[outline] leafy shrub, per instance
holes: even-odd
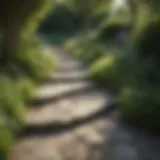
[[[104,40],[115,41],[117,37],[117,33],[118,34],[124,31],[127,33],[129,33],[130,27],[130,25],[125,23],[119,22],[114,22],[110,23],[108,22],[106,26],[102,28],[99,34],[99,40]]]
[[[137,56],[133,54],[121,54],[114,52],[110,53],[109,55],[109,53],[95,61],[91,67],[91,75],[99,82],[106,86],[110,86],[110,87],[115,89],[118,91],[122,87],[126,85],[133,85],[138,87],[143,85],[144,86],[149,83],[149,79],[151,71],[153,70],[155,66],[151,60],[150,61],[144,60],[142,61],[138,60]]]
[[[118,99],[119,101],[119,106],[124,117],[125,118],[131,122],[137,125],[149,128],[152,128],[156,129],[160,127],[160,121],[159,117],[160,113],[160,107],[159,92],[159,88],[156,88],[152,86],[149,86],[145,88],[143,87],[139,88],[133,87],[124,87],[120,94]]]
[[[74,38],[70,38],[70,39],[66,41],[68,42],[65,42],[64,46],[63,46],[66,51],[68,51],[72,53],[75,53],[73,52],[77,50],[76,49],[80,47],[79,42],[80,44],[79,39],[80,38],[75,37]]]
[[[87,38],[83,37],[75,37],[71,39],[64,45],[64,48],[68,51],[76,58],[83,61],[84,62],[90,64],[92,63],[97,59],[104,55],[105,55],[106,51],[106,47],[105,45],[100,43],[96,40],[92,39],[94,38],[85,37]]]
[[[7,154],[6,154],[12,143],[14,139],[14,136],[12,131],[6,126],[4,126],[0,125],[0,142],[1,140],[0,147],[0,159],[3,160],[7,159]]]
[[[0,156],[1,160],[2,158],[4,159],[7,152],[14,139],[15,134],[19,131],[24,124],[24,120],[23,119],[25,111],[25,102],[29,100],[32,96],[33,94],[33,90],[32,86],[31,81],[24,79],[23,79],[19,77],[19,79],[13,79],[10,77],[6,75],[2,75],[1,73],[0,80],[0,90],[3,91],[3,94],[0,94],[0,143]]]
[[[23,116],[24,110],[23,101],[22,97],[24,96],[21,91],[23,90],[24,92],[24,89],[20,87],[18,83],[21,83],[21,81],[17,82],[18,81],[13,80],[9,77],[5,76],[2,76],[0,80],[0,87],[3,92],[4,93],[0,95],[0,97],[1,113],[3,113],[6,119],[7,117],[10,121],[11,120],[13,119],[17,121],[15,122],[20,122],[20,124],[23,120]],[[24,86],[22,85],[21,85],[22,87]]]
[[[149,23],[144,27],[142,32],[140,32],[138,36],[134,42],[134,48],[131,48],[135,51],[134,55],[128,62],[134,61],[134,66],[127,63],[125,63],[126,68],[128,68],[128,72],[125,70],[124,74],[126,78],[125,85],[124,83],[122,87],[118,97],[119,102],[119,106],[124,117],[131,122],[141,126],[153,129],[157,129],[160,128],[160,118],[159,120],[160,110],[159,91],[160,87],[159,64],[159,54],[160,48],[158,44],[159,34],[158,30],[160,26],[158,22]]]
[[[53,70],[53,59],[44,54],[40,52],[38,52],[38,48],[32,47],[28,46],[30,45],[23,46],[22,44],[19,54],[18,53],[17,58],[16,63],[20,65],[18,66],[21,66],[23,70],[23,74],[24,73],[32,79],[36,81],[40,81],[48,77],[48,75],[50,75]]]
[[[144,28],[143,29],[143,30],[136,39],[135,42],[135,46],[137,50],[137,51],[140,55],[141,57],[146,58],[151,58],[155,60],[155,61],[159,60],[159,56],[160,48],[159,43],[158,43],[160,39],[160,31],[159,33],[160,27],[160,19],[157,20],[152,22],[153,23],[146,24]]]
[[[39,43],[35,37],[35,33],[39,24],[51,7],[53,2],[49,0],[45,0],[24,1],[22,4],[21,1],[13,1],[7,0],[1,7],[1,17],[9,17],[10,21],[10,26],[5,18],[2,19],[0,26],[2,34],[2,39],[1,50],[2,52],[0,56],[0,88],[1,92],[0,97],[0,159],[7,159],[6,155],[9,148],[12,143],[17,132],[20,130],[24,123],[24,114],[25,110],[26,102],[32,98],[34,94],[33,90],[36,83],[39,82],[45,78],[52,72],[53,66],[50,58],[43,54],[39,50]],[[20,8],[21,10],[21,14],[19,14]]]
[[[52,58],[45,54],[40,51],[40,46],[37,46],[39,45],[32,42],[26,42],[26,41],[20,46],[19,51],[13,58],[12,60],[4,62],[4,60],[1,64],[1,72],[2,72],[9,75],[9,76],[13,78],[24,77],[28,79],[30,79],[37,83],[38,82],[48,77],[52,72],[54,68],[53,62],[53,58]],[[1,61],[3,60],[3,57],[0,57]]]
[[[0,123],[0,126],[1,130],[0,131],[0,142],[2,142],[0,145],[0,156],[4,156],[6,150],[7,152],[8,147],[11,144],[15,134],[23,125],[23,118],[25,110],[25,107],[26,103],[34,97],[34,93],[35,85],[37,82],[41,82],[41,81],[49,76],[53,70],[53,64],[52,59],[45,54],[40,53],[36,52],[38,51],[38,43],[36,47],[34,47],[31,45],[25,44],[25,45],[21,47],[18,54],[17,54],[12,61],[7,62],[6,65],[1,63],[0,89],[3,93],[4,94],[0,94],[0,121],[4,118],[6,122],[2,127]]]
[[[160,120],[159,118],[160,112],[159,87],[160,89],[159,80],[155,79],[154,73],[157,74],[157,67],[153,61],[144,59],[140,60],[137,56],[133,55],[126,54],[122,56],[117,55],[113,54],[104,57],[104,56],[99,59],[92,65],[91,70],[91,74],[94,79],[100,84],[107,88],[117,92],[118,98],[118,105],[121,111],[124,118],[133,123],[142,127],[153,128],[159,128]]]
[[[34,96],[35,84],[40,82],[46,78],[50,75],[54,68],[52,59],[45,54],[46,53],[41,53],[40,49],[40,45],[38,41],[26,41],[19,47],[19,52],[15,55],[13,59],[7,61],[3,61],[0,65],[1,66],[0,71],[0,89],[3,94],[0,94],[0,151],[0,159],[5,159],[5,154],[7,154],[8,148],[12,143],[16,134],[23,126],[23,118],[27,102],[31,100]],[[0,57],[1,63],[4,57]],[[1,120],[3,123],[5,124],[1,124]]]
[[[35,88],[35,84],[29,79],[26,77],[21,77],[21,79],[20,77],[18,81],[17,79],[17,87],[18,89],[21,93],[21,97],[25,103],[26,102],[27,102],[34,98],[34,94],[35,96],[34,92]]]
[[[119,76],[118,69],[118,56],[115,54],[111,54],[113,55],[103,56],[94,63],[93,64],[91,67],[91,75],[97,82],[106,87],[111,89],[116,90],[118,89],[120,84],[118,80],[120,75]]]
[[[53,64],[52,59],[41,53],[37,53],[37,49],[32,47],[28,48],[27,47],[20,51],[24,51],[25,52],[21,52],[14,57],[14,59],[1,67],[0,80],[0,90],[4,93],[0,94],[0,143],[0,158],[5,158],[5,154],[7,153],[8,148],[12,143],[14,139],[15,133],[19,131],[19,129],[21,129],[23,125],[23,118],[27,102],[31,100],[34,96],[34,94],[35,84],[40,82],[44,79],[48,77],[53,69]],[[6,123],[5,124],[1,124],[1,120],[3,123],[3,119],[4,119]]]
[[[76,52],[76,56],[78,57],[83,61],[90,64],[97,60],[98,59],[102,56],[105,55],[106,49],[105,51],[105,46],[102,45],[94,42],[90,42],[89,44],[86,44],[86,46],[81,46],[83,47],[79,48],[78,52]]]

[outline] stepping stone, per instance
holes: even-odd
[[[93,115],[109,106],[110,102],[110,97],[101,91],[97,90],[92,90],[92,91],[81,94],[68,98],[64,98],[54,103],[44,105],[43,108],[34,108],[29,109],[26,118],[27,124],[30,126],[41,126],[53,124],[52,125],[62,124],[66,124],[71,123],[77,120],[80,120]]]
[[[79,71],[63,72],[57,72],[54,74],[52,79],[54,80],[52,81],[65,81],[63,82],[68,81],[70,80],[71,81],[79,80],[77,81],[81,80],[85,80],[89,79],[90,76],[89,75],[88,71],[83,70],[79,70]]]
[[[63,61],[65,62],[57,63],[56,65],[56,69],[60,70],[67,69],[71,69],[75,68],[76,69],[85,67],[82,65],[83,64],[73,61],[69,62],[67,61]]]
[[[76,67],[69,66],[71,67],[65,67],[67,68],[63,67],[56,67],[56,72],[64,73],[65,72],[86,72],[87,69],[83,66],[79,66],[75,68]]]
[[[66,62],[70,62],[74,61],[75,63],[75,60],[69,57],[65,56],[55,55],[54,57],[56,61],[54,62],[58,63],[62,63],[68,61]]]
[[[92,83],[88,81],[84,81],[80,82],[75,82],[71,84],[72,83],[63,83],[53,84],[55,83],[51,84],[46,84],[42,86],[38,89],[37,88],[36,99],[40,100],[51,99],[55,99],[59,97],[61,97],[72,94],[77,94],[75,93],[81,92],[92,89],[94,87],[93,83]]]

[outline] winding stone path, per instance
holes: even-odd
[[[88,71],[86,67],[70,57],[62,51],[60,49],[48,47],[47,49],[52,50],[53,55],[56,59],[57,72],[45,83],[37,89],[36,103],[28,108],[26,116],[26,127],[23,134],[15,143],[9,154],[9,160],[160,160],[160,138],[151,135],[147,135],[121,122],[117,111],[113,110],[113,97],[108,93],[98,88],[89,80]]]

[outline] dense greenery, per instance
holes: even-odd
[[[159,32],[160,28],[160,19],[154,18],[158,15],[153,15],[152,20],[148,22],[142,23],[143,27],[137,26],[139,29],[135,28],[133,32],[137,31],[136,36],[131,34],[131,39],[130,43],[127,43],[126,50],[123,55],[116,62],[112,54],[112,58],[108,57],[103,57],[93,64],[92,69],[92,73],[96,80],[103,85],[111,87],[111,89],[115,89],[117,90],[119,106],[122,112],[123,116],[131,122],[144,127],[158,129],[160,126],[160,120],[159,115],[160,115],[159,92],[160,85],[159,66],[159,54],[160,48],[157,42],[160,40],[160,36]]]
[[[25,113],[25,109],[28,102],[33,98],[34,94],[34,89],[36,85],[44,79],[48,77],[51,72],[53,68],[52,59],[41,52],[41,42],[37,38],[35,33],[39,24],[48,12],[52,6],[52,2],[48,0],[21,1],[19,0],[7,0],[0,6],[1,10],[1,15],[0,32],[1,36],[0,45],[0,89],[2,93],[0,95],[0,159],[6,159],[6,153],[13,141],[15,136],[21,129],[24,124],[23,119]]]
[[[63,5],[58,5],[49,15],[43,22],[40,27],[39,30],[40,33],[45,33],[43,34],[51,33],[53,33],[52,34],[57,32],[60,33],[62,32],[64,34],[67,32],[71,33],[76,31],[81,28],[81,17],[75,14],[67,7]]]
[[[89,27],[89,29],[92,28],[98,27],[100,22],[106,18],[108,12],[107,11],[105,6],[105,10],[99,12],[100,6],[94,7],[97,3],[97,2],[91,7],[90,5],[88,6],[84,5],[86,4],[86,1],[67,0],[69,1],[72,3],[61,3],[57,5],[56,6],[55,8],[43,22],[40,27],[39,30],[40,33],[46,34],[51,33],[49,34],[54,34],[58,32],[61,33],[65,34],[68,33],[72,34],[76,32],[81,32]],[[89,13],[89,7],[93,8],[92,9],[92,13],[96,7],[97,9],[97,13],[96,11],[94,16],[93,17],[93,13],[88,17]],[[102,2],[101,6],[103,1],[103,0],[101,0]]]

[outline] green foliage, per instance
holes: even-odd
[[[81,28],[81,17],[77,15],[74,14],[69,8],[64,5],[59,5],[54,9],[53,9],[49,16],[44,20],[39,29],[39,32],[42,33],[46,34],[47,33],[58,33],[56,32],[63,33],[61,32],[65,33],[68,32],[72,33],[74,30],[74,32]]]
[[[33,94],[33,85],[30,80],[26,80],[28,79],[20,77],[17,79],[13,79],[7,75],[1,74],[0,79],[0,90],[3,91],[3,94],[0,94],[0,143],[0,157],[1,159],[5,159],[5,157],[9,148],[10,147],[14,140],[15,134],[21,129],[24,124],[24,119],[23,119],[25,112],[25,108],[26,102],[32,98]]]
[[[104,56],[99,59],[92,65],[91,70],[91,76],[101,85],[116,92],[118,95],[118,105],[124,118],[133,123],[142,126],[140,127],[155,128],[159,128],[160,121],[159,117],[160,113],[160,106],[159,95],[160,81],[155,76],[156,74],[159,78],[158,73],[158,69],[153,60],[149,59],[141,59],[136,55],[132,54],[128,54],[118,55],[113,53],[104,57]]]
[[[109,23],[100,31],[99,35],[99,39],[104,41],[105,40],[109,41],[113,41],[113,42],[117,40],[117,35],[122,32],[125,31],[127,33],[129,33],[130,26],[129,24],[121,23]]]
[[[76,0],[69,0],[69,3],[65,5],[69,6],[69,8],[70,8],[75,12],[78,14],[84,15],[89,14],[89,16],[93,17],[95,15],[100,14],[104,12],[106,12],[109,7],[109,5],[111,1],[112,0],[98,0],[100,1],[94,0],[80,0],[82,1]]]
[[[42,24],[39,29],[39,32],[44,33],[58,33],[56,32],[65,33],[70,32],[71,34],[76,32],[79,31],[85,31],[92,28],[97,27],[100,25],[101,21],[105,18],[108,13],[108,9],[110,5],[111,0],[98,0],[100,1],[94,0],[89,0],[85,1],[83,0],[79,1],[75,0],[71,0],[67,1],[63,1],[60,3],[58,3],[51,13]]]
[[[87,43],[83,45],[76,49],[75,53],[74,51],[74,56],[79,59],[86,63],[90,63],[88,64],[92,63],[99,58],[105,54],[105,46],[102,45],[95,42],[89,42],[87,45]]]
[[[151,58],[155,60],[159,60],[157,58],[159,57],[160,47],[158,41],[159,43],[160,37],[160,31],[159,33],[160,27],[160,19],[159,19],[155,21],[153,21],[153,22],[146,25],[145,26],[142,31],[137,38],[135,44],[136,49],[137,47],[137,52],[142,56],[147,58]]]
[[[70,52],[74,53],[75,52],[77,48],[81,47],[80,44],[81,46],[81,42],[79,37],[77,35],[76,37],[72,37],[65,42],[63,48],[64,46],[64,49]]]
[[[82,30],[86,25],[89,19],[89,24],[91,28],[98,27],[103,19],[106,17],[107,11],[101,13],[93,15],[92,17],[88,17],[88,19],[86,19],[88,12],[84,12],[84,10],[75,11],[71,6],[67,6],[70,4],[66,4],[62,3],[62,4],[57,5],[52,11],[49,16],[45,19],[39,29],[39,32],[42,33],[46,34],[47,33],[68,33],[72,34]],[[78,3],[84,3],[80,1],[79,0],[76,4],[78,8]],[[87,14],[87,15],[84,16],[84,14]],[[105,5],[102,7],[106,7]]]
[[[40,42],[35,38],[35,33],[39,25],[39,24],[49,11],[52,6],[53,1],[47,0],[31,0],[27,1],[15,0],[7,0],[0,6],[1,12],[1,17],[0,32],[2,36],[0,52],[1,52],[0,59],[0,88],[1,92],[0,97],[0,159],[7,159],[6,155],[9,148],[13,142],[15,137],[16,133],[20,131],[24,124],[24,119],[25,109],[27,102],[33,98],[34,94],[34,90],[35,84],[40,82],[44,79],[48,77],[52,70],[53,70],[52,59],[46,55],[42,53],[40,46]],[[9,18],[10,23],[7,22]]]
[[[112,55],[103,56],[99,59],[95,61],[91,67],[91,75],[94,79],[95,80],[100,84],[115,91],[116,90],[120,87],[120,81],[118,81],[120,74],[118,72],[118,63],[117,63],[119,58],[118,57],[116,54],[112,53]]]
[[[9,76],[13,78],[22,76],[23,77],[27,77],[31,79],[35,82],[41,81],[42,80],[48,77],[52,72],[54,68],[53,63],[53,58],[50,57],[44,54],[40,51],[40,47],[38,45],[37,47],[35,43],[28,41],[28,42],[26,41],[20,46],[19,51],[14,57],[12,60],[6,60],[6,62],[5,62],[3,57],[1,57],[1,72],[8,74]]]
[[[160,117],[159,119],[160,111],[160,105],[159,96],[160,82],[159,69],[160,65],[159,56],[160,48],[158,43],[160,37],[159,33],[160,27],[159,18],[152,13],[152,18],[148,22],[146,18],[150,16],[150,10],[147,11],[146,8],[141,8],[143,9],[139,15],[137,24],[135,24],[135,28],[133,33],[136,38],[132,42],[131,46],[128,42],[127,51],[129,53],[119,53],[122,55],[117,57],[114,53],[112,56],[106,56],[99,59],[92,65],[91,70],[91,74],[96,81],[102,85],[106,87],[115,91],[118,95],[119,109],[120,107],[121,112],[126,119],[131,122],[142,127],[152,128],[160,128]],[[108,25],[101,30],[100,39],[102,36],[103,41],[108,38],[109,42],[113,39],[117,33],[124,29],[126,30],[130,29],[130,26],[123,23],[122,24],[118,23],[111,23],[107,22]],[[106,30],[106,36],[104,33]],[[144,16],[145,14],[145,18],[142,18]],[[142,20],[141,22],[140,17]]]
[[[160,110],[159,91],[160,87],[159,64],[159,56],[160,48],[158,42],[160,37],[159,33],[160,25],[158,18],[156,21],[151,21],[143,26],[143,29],[138,34],[132,45],[135,53],[134,52],[135,56],[131,58],[134,60],[134,65],[128,65],[126,62],[126,66],[130,72],[124,72],[126,79],[125,83],[122,88],[118,98],[119,100],[119,105],[124,117],[131,122],[141,126],[153,129],[157,129],[160,128],[160,118],[159,120]]]
[[[0,147],[0,159],[3,160],[7,159],[7,152],[10,147],[12,143],[14,138],[13,131],[12,131],[6,126],[2,126],[1,124],[0,129],[0,142],[1,140]]]
[[[24,43],[20,48],[19,52],[11,61],[7,61],[5,64],[1,62],[0,83],[0,89],[3,93],[4,94],[0,94],[0,128],[4,127],[3,128],[0,132],[0,154],[4,153],[3,156],[12,142],[14,136],[17,131],[19,131],[23,125],[23,119],[27,102],[31,100],[34,96],[35,85],[45,79],[50,75],[54,68],[52,59],[45,54],[41,53],[38,49],[41,50],[38,46],[37,42],[34,42],[34,48],[32,43]],[[1,118],[2,120],[4,116],[6,123],[1,125]]]
[[[10,79],[10,77],[1,75],[0,83],[1,81],[0,86],[1,90],[3,90],[3,94],[1,94],[0,98],[1,112],[2,116],[0,117],[4,116],[4,118],[8,121],[12,122],[12,120],[16,122],[17,123],[21,123],[23,119],[23,115],[24,109],[22,98],[24,96],[22,92],[20,92],[25,90],[25,87],[24,89],[22,84],[20,88],[19,82],[20,83],[21,83],[21,79],[18,81],[17,81]],[[13,127],[12,125],[9,127]]]
[[[28,8],[28,10],[26,10],[27,15],[25,16],[25,20],[23,26],[23,33],[26,37],[31,36],[36,32],[40,24],[43,20],[50,12],[54,5],[54,1],[46,0],[34,0],[33,2],[32,0],[32,5],[30,5],[26,4],[26,5]]]
[[[160,119],[159,117],[160,111],[159,88],[156,88],[152,86],[148,86],[145,88],[127,87],[122,90],[119,97],[119,106],[121,110],[124,117],[125,118],[131,122],[142,127],[145,127],[153,129],[158,129],[160,126]]]
[[[52,72],[54,67],[53,66],[53,58],[49,57],[40,51],[40,47],[33,46],[28,42],[28,43],[26,42],[22,44],[19,50],[19,54],[17,54],[16,63],[17,64],[21,67],[23,71],[22,72],[29,77],[35,81],[40,81],[48,77]]]
[[[25,77],[21,77],[19,81],[18,79],[19,83],[18,81],[17,86],[18,89],[21,93],[21,97],[24,102],[27,102],[31,100],[32,98],[33,100],[35,88],[35,85],[29,78]]]

